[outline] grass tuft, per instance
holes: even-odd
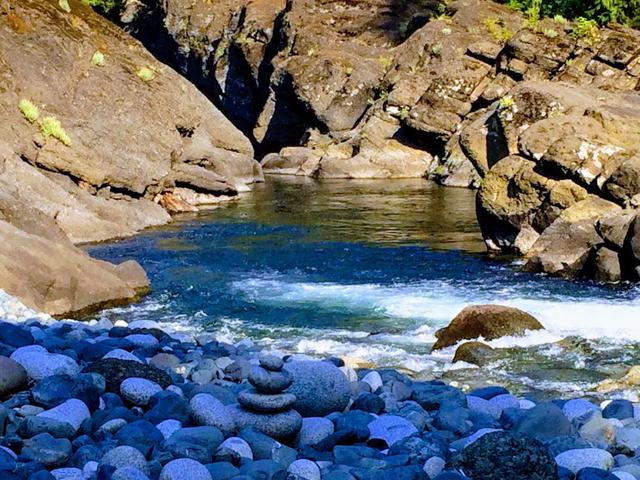
[[[154,70],[148,67],[141,67],[136,73],[136,74],[141,80],[145,82],[149,82],[153,80],[156,76],[156,74]]]
[[[104,54],[98,50],[93,54],[91,61],[93,65],[101,67],[105,66],[106,63]]]
[[[31,123],[35,123],[39,117],[39,110],[36,105],[31,102],[30,100],[26,99],[22,99],[19,103],[19,109],[22,114],[25,118],[25,119]]]
[[[51,137],[57,139],[66,146],[71,146],[71,139],[65,131],[62,126],[60,121],[54,117],[51,116],[43,118],[43,119],[40,125],[42,134],[46,139]]]

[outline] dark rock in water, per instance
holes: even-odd
[[[220,445],[224,439],[222,432],[217,427],[206,426],[200,427],[184,428],[177,431],[168,439],[163,443],[163,448],[177,458],[183,457],[188,458],[204,463],[209,463],[211,460],[215,451]]]
[[[509,392],[506,388],[499,386],[489,386],[475,389],[470,392],[469,391],[469,395],[481,398],[488,400],[499,395],[505,394],[509,394]]]
[[[258,392],[269,394],[277,394],[287,389],[291,384],[293,380],[292,376],[285,370],[279,372],[271,371],[261,367],[253,367],[248,377],[249,382],[255,387]]]
[[[466,397],[461,391],[453,387],[444,384],[436,383],[418,382],[413,385],[414,390],[412,394],[411,399],[417,402],[423,408],[428,411],[437,410],[443,404],[450,404],[462,407],[466,407]]]
[[[270,436],[278,440],[285,440],[294,438],[298,433],[302,426],[302,418],[298,412],[294,410],[290,410],[278,413],[258,413],[249,411],[237,406],[229,406],[229,413],[234,417],[237,428],[241,430],[249,427],[253,427],[265,434]]]
[[[230,463],[228,462],[217,462],[205,465],[205,466],[211,475],[213,479],[220,480],[229,480],[235,477],[239,474],[239,469]]]
[[[38,382],[33,388],[31,392],[33,400],[37,405],[47,408],[52,408],[62,403],[71,398],[76,398],[82,400],[90,410],[94,410],[98,407],[100,395],[105,392],[106,385],[104,377],[94,373],[89,374],[81,374],[73,378],[65,375],[54,375],[46,378]]]
[[[607,471],[596,468],[590,467],[581,469],[576,476],[576,480],[619,480],[619,477],[614,474]]]
[[[621,399],[615,399],[605,407],[602,413],[603,418],[615,418],[621,420],[634,417],[634,411],[633,404],[629,400]]]
[[[42,433],[47,433],[56,438],[64,438],[71,439],[76,435],[76,431],[72,425],[64,421],[60,421],[44,417],[34,416],[29,416],[24,419],[19,428],[18,433],[24,438],[30,438]]]
[[[57,439],[47,433],[42,433],[25,441],[20,456],[21,459],[28,461],[36,461],[47,467],[54,467],[63,465],[70,458],[72,451],[72,447],[71,442],[67,439]]]
[[[151,451],[155,446],[160,444],[165,440],[161,432],[151,423],[145,420],[139,420],[124,426],[116,433],[115,437],[119,445],[131,446],[139,450],[143,455],[148,456]]]
[[[544,403],[536,406],[522,414],[515,422],[513,426],[513,431],[522,435],[544,441],[547,441],[560,436],[571,436],[575,435],[575,429],[563,413],[561,409],[552,403]]]
[[[96,361],[85,368],[83,372],[90,373],[97,373],[103,376],[106,381],[106,391],[120,393],[120,385],[126,378],[142,378],[159,384],[162,388],[166,388],[173,383],[170,376],[165,372],[152,366],[132,361],[110,358]]]
[[[493,357],[494,349],[485,343],[473,341],[475,342],[466,342],[462,344],[456,349],[453,361],[454,363],[459,361],[469,363],[474,365],[483,366],[492,361]]]
[[[451,322],[447,327],[436,332],[437,340],[433,347],[433,351],[457,344],[461,340],[467,339],[471,340],[481,337],[487,340],[491,340],[510,335],[522,335],[528,330],[538,330],[544,328],[541,323],[528,313],[515,308],[496,305],[477,305],[464,308]]]
[[[15,392],[27,384],[27,374],[24,368],[20,364],[9,358],[4,356],[0,356],[0,398],[2,398],[9,394]]]
[[[533,480],[557,480],[557,466],[554,458],[546,447],[538,441],[508,432],[494,432],[483,436],[463,450],[459,457],[454,460],[454,465],[474,480],[490,480],[514,478]]]
[[[11,323],[0,321],[0,342],[16,348],[34,344],[34,340],[33,336],[28,329],[22,327]]]
[[[240,393],[237,398],[238,402],[243,406],[249,409],[258,412],[275,413],[290,409],[297,399],[294,395],[286,393],[274,394],[262,394],[258,393],[254,390],[247,390]]]
[[[285,478],[285,475],[278,476],[278,474],[284,474],[284,467],[280,464],[272,460],[259,460],[249,463],[240,468],[240,475],[245,475],[252,479],[269,480],[274,480],[278,478]]]
[[[294,405],[295,410],[305,417],[324,416],[332,412],[342,411],[347,407],[351,394],[350,385],[345,375],[332,363],[318,361],[295,361],[286,364],[283,370],[289,371],[293,378],[293,382],[287,391],[295,395],[297,400]]]
[[[383,412],[385,408],[385,403],[383,399],[379,396],[374,394],[365,392],[359,395],[351,406],[351,410],[359,410],[370,413],[379,414]]]
[[[296,450],[286,446],[257,430],[254,427],[242,429],[237,435],[247,442],[251,448],[255,460],[273,460],[286,467],[297,458],[297,454]]]

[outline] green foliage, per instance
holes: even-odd
[[[31,102],[30,100],[26,99],[22,99],[19,103],[19,109],[22,114],[25,118],[25,119],[31,123],[33,123],[37,121],[39,117],[39,110],[36,105]]]
[[[574,20],[581,18],[594,21],[601,25],[611,22],[617,22],[640,28],[640,0],[509,0],[508,4],[510,8],[525,13],[530,21],[544,17],[552,17],[559,23],[566,23],[566,19]]]
[[[484,24],[489,32],[494,38],[497,41],[501,43],[505,43],[510,40],[513,36],[513,32],[507,27],[503,24],[501,20],[495,17],[490,17],[485,20]]]
[[[136,73],[136,75],[144,82],[149,82],[153,80],[155,78],[156,74],[154,70],[148,67],[140,67]]]
[[[58,140],[66,146],[71,146],[71,140],[63,128],[60,121],[54,117],[50,116],[44,118],[40,124],[41,132],[45,139],[52,137]]]
[[[123,4],[123,0],[82,0],[82,3],[107,13],[112,11],[121,9]]]
[[[572,32],[573,36],[585,42],[590,45],[594,44],[598,41],[600,37],[598,25],[595,20],[590,20],[583,17],[577,18],[576,24]]]

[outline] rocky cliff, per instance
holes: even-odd
[[[131,235],[143,228],[168,222],[172,212],[197,209],[199,205],[217,202],[220,196],[231,197],[263,177],[249,140],[188,81],[149,54],[141,44],[79,1],[30,0],[0,3],[0,227],[3,242],[0,246],[0,287],[29,305],[53,314],[64,314],[134,297],[149,285],[143,272],[136,264],[111,265],[91,259],[73,244],[98,241]]]
[[[332,178],[429,177],[447,186],[480,187],[477,215],[490,250],[515,251],[527,256],[527,268],[573,278],[583,276],[609,281],[640,278],[635,268],[640,262],[640,250],[630,228],[638,201],[637,149],[640,66],[639,32],[620,26],[598,29],[592,25],[558,18],[532,22],[501,4],[485,0],[458,0],[442,4],[431,2],[287,0],[275,1],[246,0],[236,1],[175,0],[167,2],[130,2],[121,20],[152,51],[194,81],[251,140],[262,158],[264,172]]]

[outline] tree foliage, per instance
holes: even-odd
[[[553,16],[560,15],[569,19],[584,18],[588,20],[594,20],[601,24],[606,24],[610,22],[616,22],[626,24],[635,27],[640,27],[640,0],[509,0],[509,5],[513,8],[524,12],[533,17],[536,13],[540,16]]]

